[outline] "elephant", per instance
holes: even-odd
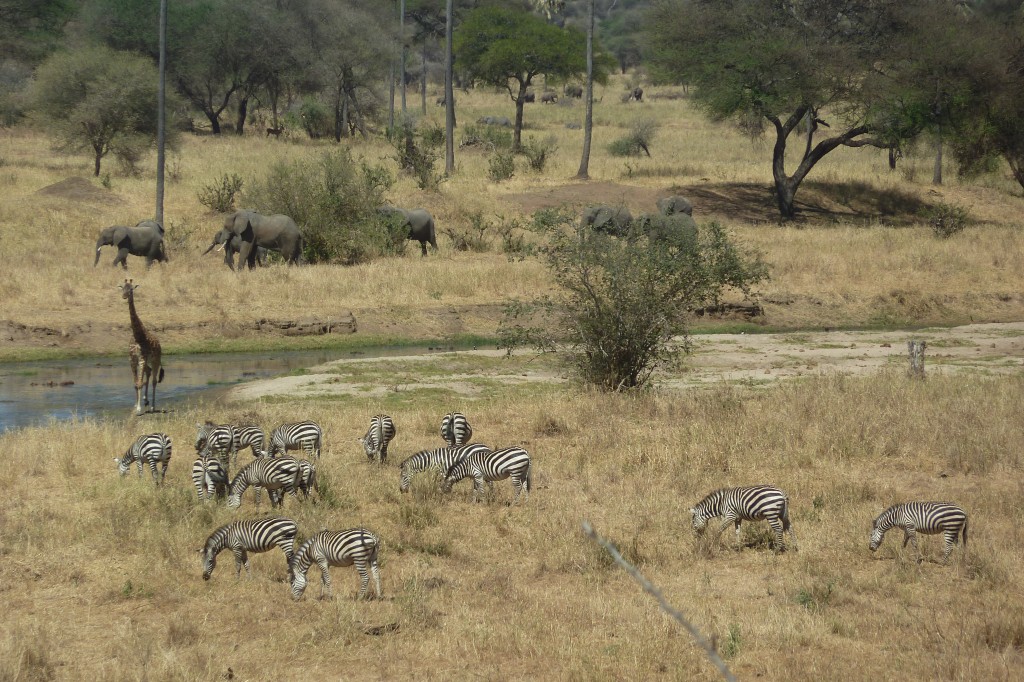
[[[630,91],[628,99],[630,100],[634,100],[638,102],[642,101],[643,91],[642,87],[636,87]]]
[[[242,242],[241,238],[226,229],[223,228],[214,235],[212,243],[203,253],[203,256],[218,246],[225,251],[225,263],[234,271],[234,255],[240,251]],[[266,263],[267,251],[265,248],[258,246],[256,250],[256,264],[262,266]]]
[[[633,218],[628,208],[622,206],[614,207],[603,205],[585,207],[582,215],[581,227],[591,227],[596,231],[605,232],[614,236],[625,236]]]
[[[488,125],[492,125],[506,127],[512,127],[512,122],[508,117],[484,116],[477,120],[477,124]]]
[[[541,104],[554,104],[558,102],[558,97],[556,93],[552,91],[548,91],[541,94]]]
[[[169,261],[163,237],[164,231],[160,224],[151,220],[142,220],[134,227],[114,225],[106,228],[101,231],[96,244],[94,267],[98,264],[102,246],[116,246],[118,251],[112,265],[121,264],[123,268],[127,270],[127,256],[132,255],[145,257],[147,269],[154,261],[163,262]]]
[[[421,256],[427,256],[427,242],[437,251],[435,221],[429,212],[421,208],[411,209],[404,209],[385,204],[377,210],[388,220],[393,220],[408,227],[408,234],[407,239],[419,241],[421,248]]]
[[[223,229],[234,236],[238,236],[239,269],[246,263],[250,269],[255,267],[259,247],[279,252],[288,264],[297,264],[301,260],[303,248],[303,239],[294,220],[286,215],[277,214],[266,216],[251,210],[241,210],[226,216]]]
[[[583,90],[582,86],[573,84],[565,84],[563,91],[565,96],[569,97],[578,98],[576,99],[582,98]]]
[[[659,211],[662,215],[668,216],[680,213],[692,216],[692,205],[690,201],[684,197],[679,195],[672,195],[674,196],[665,197],[657,200],[656,204]]]
[[[694,252],[696,248],[698,228],[692,217],[681,212],[668,215],[660,213],[639,215],[633,222],[630,232],[631,239],[646,235],[650,243],[657,243],[664,247],[673,247],[686,252]]]
[[[535,103],[536,99],[536,94],[532,91],[528,91],[524,94],[523,99],[524,103]]]

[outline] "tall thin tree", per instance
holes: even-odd
[[[159,36],[159,74],[157,98],[157,164],[155,221],[162,226],[163,219],[165,160],[165,144],[166,140],[165,127],[165,86],[167,9],[166,0],[161,0],[158,26]]]
[[[576,177],[585,180],[589,179],[589,162],[591,147],[593,120],[593,45],[595,0],[588,0],[587,5],[586,61],[587,72],[585,93],[586,101],[586,109],[584,129],[584,141],[580,167]]]
[[[453,84],[453,0],[446,0],[445,58],[445,87],[446,127],[446,154],[445,171],[446,175],[453,175],[455,166],[454,155],[454,132],[455,122]]]
[[[405,0],[400,0],[399,32],[400,48],[399,79],[400,77],[401,108],[403,119],[407,113],[406,90],[406,48],[405,41],[406,39],[404,26],[405,16]]]

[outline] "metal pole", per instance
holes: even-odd
[[[166,0],[160,0],[159,29],[159,73],[158,96],[157,147],[156,211],[154,220],[163,227],[164,176],[165,172],[165,78],[166,56],[166,25],[167,9]]]

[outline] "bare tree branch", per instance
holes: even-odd
[[[736,679],[707,638],[678,611],[667,602],[659,589],[644,577],[637,568],[624,559],[613,544],[596,532],[588,520],[582,523],[583,533],[607,551],[618,564],[640,583],[643,589],[657,600],[661,608],[687,630],[698,644],[704,649],[708,657],[727,681],[732,682]]]

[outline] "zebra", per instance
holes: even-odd
[[[718,531],[716,537],[731,523],[735,525],[736,539],[739,543],[741,521],[767,520],[775,535],[775,551],[783,551],[783,531],[789,532],[794,549],[796,549],[796,538],[791,526],[788,511],[788,496],[779,489],[765,485],[755,486],[719,489],[710,493],[689,510],[692,515],[692,526],[699,535],[703,535],[710,519],[721,516],[725,519]]]
[[[288,492],[295,496],[299,483],[301,468],[297,460],[290,458],[257,458],[241,470],[230,483],[230,493],[227,506],[234,508],[240,506],[242,495],[250,485],[257,486],[256,497],[256,504],[259,504],[259,488],[267,488],[270,493],[272,507],[283,503],[283,492]],[[279,490],[280,494],[274,494]]]
[[[312,421],[299,422],[283,424],[274,429],[270,438],[270,446],[268,452],[268,457],[273,457],[278,453],[286,455],[287,450],[297,450],[301,448],[305,451],[307,458],[311,459],[314,454],[319,461],[321,454],[322,431],[319,425]]]
[[[216,457],[201,455],[195,461],[192,468],[192,482],[196,489],[200,502],[205,498],[222,497],[226,494],[228,483],[227,470]]]
[[[528,500],[531,487],[531,459],[526,450],[513,446],[493,451],[478,451],[468,454],[448,469],[441,487],[443,493],[450,492],[454,484],[466,477],[472,477],[474,481],[474,498],[475,502],[483,492],[483,486],[486,481],[489,488],[493,492],[493,481],[511,478],[516,493],[511,503],[514,504],[525,490],[524,502]]]
[[[472,437],[473,431],[465,415],[459,412],[445,414],[441,422],[440,429],[440,436],[450,447],[467,444]]]
[[[216,564],[217,555],[224,549],[229,549],[233,552],[236,563],[236,580],[240,575],[243,564],[248,577],[251,575],[247,552],[259,553],[269,551],[275,546],[280,547],[284,553],[288,564],[290,581],[292,577],[291,566],[293,555],[294,543],[297,533],[296,523],[291,519],[279,517],[254,520],[234,521],[217,529],[207,538],[204,548],[197,551],[202,555],[203,579],[209,580]]]
[[[265,456],[265,435],[263,431],[260,427],[253,425],[241,425],[234,427],[234,448],[236,453],[248,447],[250,448],[254,457]]]
[[[300,473],[297,485],[299,491],[303,493],[304,499],[308,499],[311,490],[319,493],[316,466],[311,462],[307,460],[299,460]]]
[[[225,467],[237,465],[237,451],[235,447],[236,436],[234,427],[229,424],[216,425],[208,420],[203,424],[197,424],[198,429],[195,446],[198,455],[204,456],[215,455]]]
[[[450,447],[445,447],[432,450],[423,450],[405,459],[400,465],[400,492],[405,493],[409,491],[414,474],[433,468],[438,469],[442,475],[446,474],[457,462],[467,455],[478,452],[491,452],[487,446],[478,444]]]
[[[144,461],[148,463],[155,483],[159,485],[163,483],[172,453],[172,446],[170,438],[164,433],[155,433],[141,436],[129,447],[124,455],[120,458],[115,457],[114,461],[118,464],[119,475],[125,476],[129,470],[130,464],[134,461],[138,463],[138,472],[141,479]],[[157,473],[157,462],[163,463],[160,474]]]
[[[291,564],[291,587],[293,599],[300,599],[307,585],[307,572],[312,564],[316,563],[322,573],[321,599],[326,591],[331,596],[331,585],[328,566],[349,566],[354,564],[359,573],[361,580],[360,590],[357,599],[367,597],[369,576],[367,566],[373,574],[377,599],[381,597],[381,591],[378,554],[381,543],[377,535],[364,528],[354,528],[341,531],[333,531],[325,530],[311,537],[303,543],[293,557]]]
[[[386,461],[388,444],[395,437],[396,431],[392,418],[384,414],[378,414],[371,419],[370,426],[365,436],[359,439],[370,462],[377,460],[382,466]]]
[[[873,553],[880,546],[887,531],[894,527],[901,527],[904,532],[903,548],[910,541],[918,555],[917,563],[922,563],[923,557],[918,547],[916,536],[918,533],[927,534],[944,533],[945,547],[942,563],[946,564],[954,546],[959,542],[961,534],[965,551],[967,544],[968,518],[963,509],[955,504],[943,502],[909,502],[894,505],[882,512],[873,522],[869,548]]]

